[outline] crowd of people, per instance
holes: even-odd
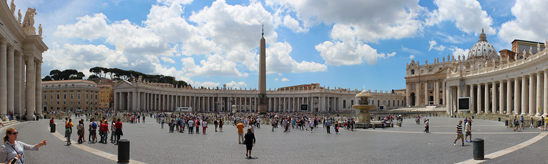
[[[89,132],[88,139],[89,143],[100,143],[107,144],[108,140],[109,132],[110,134],[110,142],[114,144],[118,144],[119,139],[120,141],[120,136],[123,136],[123,132],[122,130],[123,124],[120,119],[112,119],[109,130],[109,124],[106,118],[104,117],[96,122],[94,118],[91,118],[88,127],[88,134]],[[66,117],[64,125],[65,125],[65,136],[67,145],[72,145],[71,137],[73,130],[74,125],[71,118]],[[78,144],[82,144],[82,143],[86,142],[85,137],[85,130],[86,128],[84,124],[84,119],[80,119],[76,127],[78,138]],[[50,124],[54,124],[54,119],[53,116],[50,120]],[[97,133],[99,133],[99,141],[97,141]]]

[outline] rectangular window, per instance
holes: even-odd
[[[53,99],[53,94],[50,94],[50,99]]]
[[[71,93],[71,99],[74,99],[74,94]]]
[[[64,99],[67,99],[67,95],[65,93],[64,95]]]
[[[415,88],[415,84],[411,84],[411,90],[414,90]]]
[[[343,100],[343,108],[346,108],[346,100]]]
[[[57,99],[60,99],[60,94],[57,94]]]
[[[86,94],[86,99],[89,99],[89,94]]]
[[[47,99],[47,95],[44,95],[44,100]]]
[[[81,99],[80,93],[78,93],[77,98],[80,99]]]

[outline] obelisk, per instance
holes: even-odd
[[[264,26],[263,24],[262,32],[262,36],[260,42],[260,56],[259,63],[260,61],[259,72],[259,96],[258,94],[259,100],[259,106],[258,113],[261,114],[265,114],[268,110],[268,100],[266,94],[266,56],[265,47],[264,30]]]

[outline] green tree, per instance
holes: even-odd
[[[51,76],[48,75],[46,76],[41,80],[44,81],[53,81],[53,78],[52,80]]]

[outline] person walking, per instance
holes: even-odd
[[[199,134],[199,130],[201,122],[199,118],[197,118],[196,121],[196,134]]]
[[[89,142],[94,143],[92,142],[97,142],[96,132],[97,126],[96,121],[95,123],[94,118],[91,118],[90,121],[91,121],[89,125],[89,129],[90,133],[88,137],[89,141]]]
[[[519,122],[517,116],[515,116],[514,121],[514,131],[520,132],[519,131]]]
[[[471,120],[467,120],[469,121],[465,123],[466,134],[465,135],[465,142],[469,143],[468,142],[467,138],[469,135],[470,142],[473,142],[471,138],[472,138],[471,129]]]
[[[116,121],[114,117],[111,124],[111,139],[110,137],[111,143],[114,143],[115,139],[115,132],[116,128],[115,125]]]
[[[330,122],[331,121],[327,120],[326,119],[325,124],[327,130],[327,134],[330,134]]]
[[[521,125],[520,123],[520,129],[523,130],[524,130],[524,118],[525,117],[521,116],[520,121]]]
[[[339,131],[339,125],[338,121],[335,121],[335,125],[334,123],[335,127],[334,128],[336,133],[337,135]]]
[[[222,129],[224,122],[222,118],[219,120],[219,131],[222,132]]]
[[[104,141],[101,143],[106,144],[107,144],[108,134],[109,130],[108,129],[108,121],[105,119],[103,122],[102,127],[103,125],[103,132],[102,130],[103,136],[104,137],[100,140]]]
[[[543,130],[547,131],[548,129],[548,125],[545,124],[548,124],[548,116],[544,118],[545,129]]]
[[[244,133],[243,129],[244,127],[243,123],[239,122],[236,126],[237,126],[238,132],[238,138],[239,144],[242,144],[242,140],[245,141],[244,138],[244,134],[242,133]]]
[[[72,124],[72,119],[68,119],[70,120],[66,123],[65,128],[65,136],[67,139],[67,145],[71,145],[71,142],[70,137],[72,133],[73,123]]]
[[[47,140],[43,140],[43,141],[35,145],[26,144],[26,143],[19,141],[17,141],[18,133],[16,129],[12,127],[6,129],[5,136],[6,137],[3,137],[4,144],[0,148],[0,162],[3,163],[14,163],[23,164],[25,160],[25,155],[24,151],[27,150],[32,150],[37,151],[41,147],[46,145],[47,144]]]
[[[252,128],[248,128],[247,132],[245,136],[245,141],[244,139],[246,146],[246,157],[249,159],[253,158],[251,154],[252,148],[256,141],[254,134],[251,129]]]
[[[429,133],[429,119],[426,119],[425,124],[425,130],[424,131],[425,133]]]
[[[454,141],[454,145],[456,145],[456,141],[459,139],[461,139],[462,143],[462,146],[464,146],[464,138],[462,132],[462,120],[459,120],[459,124],[457,124],[456,129],[456,133],[457,135],[455,140]]]
[[[207,124],[206,120],[204,120],[202,121],[203,135],[206,135]]]
[[[214,121],[215,132],[217,132],[218,124],[218,122],[216,118]]]

